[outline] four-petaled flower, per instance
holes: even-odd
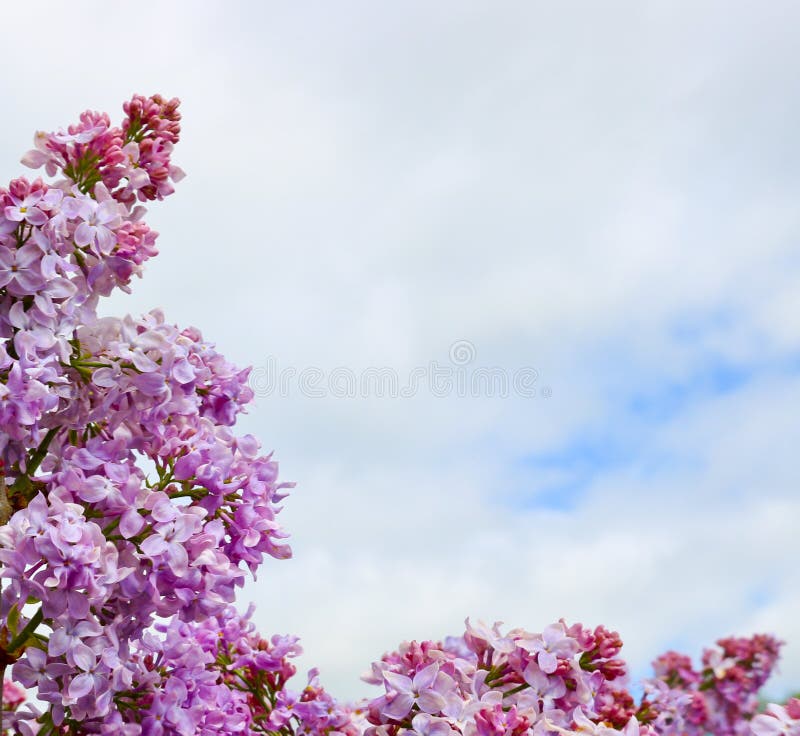
[[[386,717],[398,720],[405,718],[415,705],[422,711],[431,714],[443,709],[446,705],[446,696],[452,689],[454,685],[452,678],[440,671],[438,664],[434,663],[422,669],[414,674],[413,678],[394,672],[385,672],[384,677],[389,689],[390,700],[382,712]]]

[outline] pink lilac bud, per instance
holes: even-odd
[[[655,676],[665,681],[669,685],[673,687],[679,686],[688,687],[700,681],[700,674],[695,672],[692,666],[691,660],[688,656],[672,651],[668,651],[657,658],[652,664]]]
[[[2,698],[2,702],[4,710],[16,710],[26,699],[26,693],[24,689],[11,680],[5,679],[3,683]]]
[[[475,714],[475,725],[479,736],[520,736],[525,733],[530,725],[528,719],[518,714],[515,706],[507,710],[498,704],[489,709],[484,709]]]

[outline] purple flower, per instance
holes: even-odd
[[[551,674],[556,671],[558,664],[558,659],[567,659],[573,657],[578,652],[578,646],[575,639],[567,635],[566,630],[563,624],[559,623],[544,628],[543,634],[520,639],[518,645],[523,649],[537,656],[537,661],[540,668],[545,674]]]
[[[21,199],[10,194],[13,204],[5,207],[4,212],[6,218],[11,221],[20,222],[24,221],[32,225],[40,226],[47,222],[47,216],[44,211],[37,206],[43,198],[44,194],[43,190],[38,190]]]
[[[434,717],[426,713],[418,713],[412,720],[412,728],[411,733],[415,733],[419,736],[449,736],[456,733],[450,724],[447,719]]]
[[[33,243],[29,243],[18,249],[11,249],[0,246],[0,287],[11,286],[15,291],[25,295],[34,293],[44,285],[45,280],[41,272],[41,263],[42,254],[39,248]]]
[[[62,211],[69,217],[81,220],[74,232],[74,239],[76,244],[81,247],[94,246],[98,255],[106,256],[111,252],[116,242],[114,230],[122,225],[122,219],[119,212],[120,204],[111,198],[98,202],[88,197],[66,198],[62,204]]]
[[[72,668],[66,664],[49,660],[47,655],[43,650],[31,647],[26,650],[24,656],[13,664],[13,677],[27,688],[34,688],[45,682],[59,678],[71,672]]]
[[[188,570],[189,557],[184,543],[194,534],[198,525],[197,517],[186,514],[182,514],[173,521],[166,523],[160,523],[156,526],[155,533],[144,540],[140,547],[143,554],[156,560],[164,560],[176,575],[183,575]]]
[[[439,665],[434,663],[422,669],[415,673],[413,679],[404,675],[389,671],[384,673],[384,678],[387,685],[389,701],[383,712],[386,717],[398,720],[404,719],[415,705],[422,711],[431,714],[439,712],[447,705],[446,696],[454,686],[454,682],[449,676],[439,671]]]

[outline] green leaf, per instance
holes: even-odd
[[[7,626],[12,636],[16,636],[19,626],[19,620],[20,614],[18,605],[16,603],[12,605],[7,617]]]

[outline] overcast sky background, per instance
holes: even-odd
[[[160,252],[130,296],[114,298],[105,313],[141,313],[159,305],[176,324],[195,325],[232,360],[255,365],[261,395],[242,425],[280,458],[283,477],[298,482],[281,519],[292,535],[295,559],[268,563],[240,599],[257,603],[256,621],[265,633],[292,631],[303,637],[305,667],[319,665],[328,688],[346,698],[370,692],[357,678],[370,662],[403,639],[460,633],[465,615],[538,630],[559,617],[617,628],[637,676],[664,649],[677,646],[695,655],[721,635],[771,631],[788,641],[774,695],[800,689],[800,506],[798,457],[800,391],[799,4],[792,2],[317,2],[75,2],[4,6],[0,42],[7,69],[1,77],[0,169],[4,180],[15,175],[34,130],[66,126],[87,106],[121,116],[121,102],[136,91],[182,98],[185,134],[174,159],[189,173],[174,197],[152,207],[147,221],[161,233]],[[453,368],[451,346],[460,340],[472,361],[460,368],[536,369],[536,397],[435,396],[423,382],[410,398],[311,398],[293,381],[285,395],[269,390],[268,370],[391,368],[401,380],[432,361]]]

